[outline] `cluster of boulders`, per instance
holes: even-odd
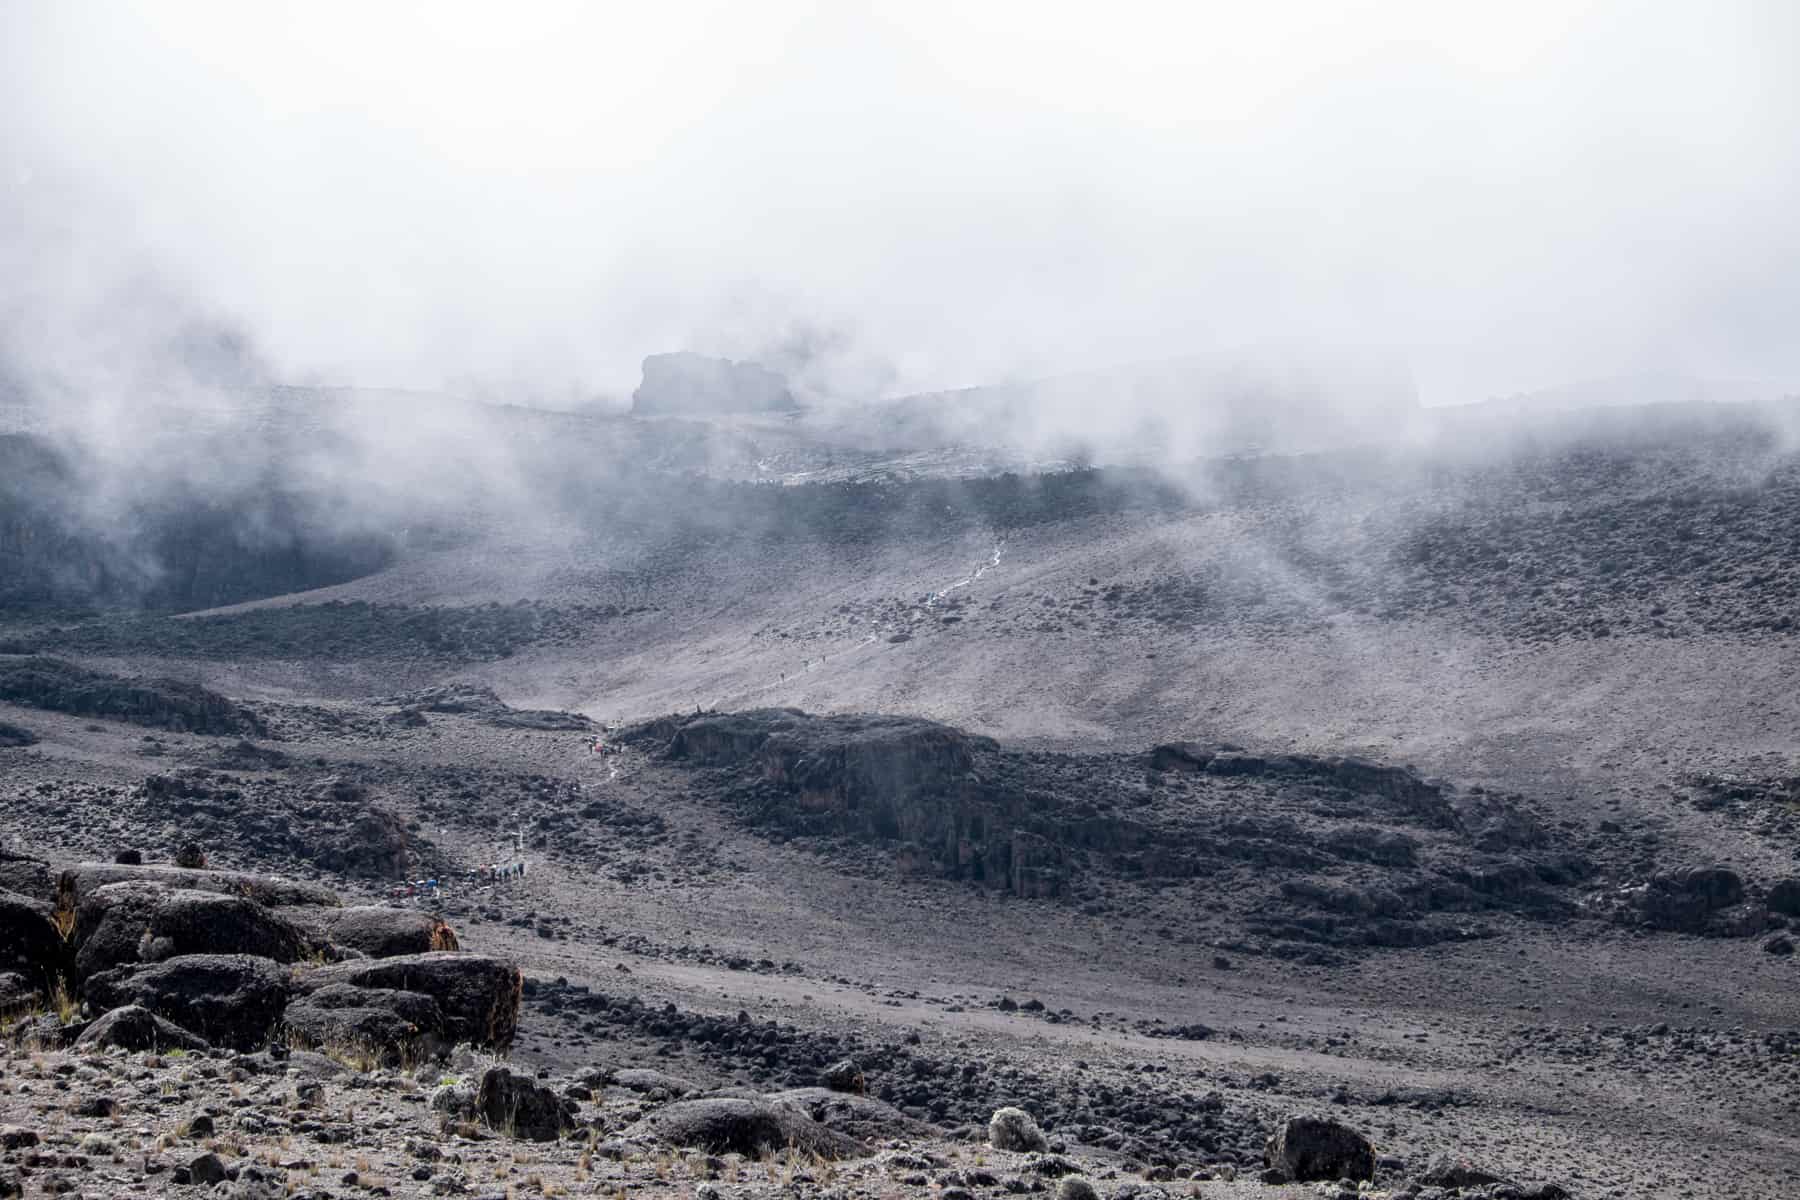
[[[149,776],[118,806],[144,828],[153,830],[179,824],[187,837],[231,844],[245,854],[279,862],[310,862],[319,869],[353,877],[402,880],[429,866],[433,849],[412,833],[394,811],[377,800],[362,781],[338,775],[299,783],[267,775],[257,778],[194,767]],[[246,767],[259,748],[242,741],[230,749],[233,770],[272,770],[274,763]]]
[[[1664,872],[1594,896],[1588,902],[1590,908],[1616,923],[1647,930],[1726,938],[1745,938],[1770,933],[1770,953],[1791,953],[1791,943],[1779,933],[1800,918],[1800,879],[1783,879],[1763,887],[1745,879],[1735,870],[1722,866],[1705,866]]]
[[[51,1048],[75,1043],[143,1049],[214,1046],[247,1053],[273,1045],[309,1047],[372,1064],[413,1062],[443,1054],[459,1044],[504,1051],[516,1032],[522,984],[518,967],[488,956],[462,952],[450,927],[431,914],[411,909],[341,905],[334,892],[315,884],[245,873],[137,863],[85,863],[62,869],[14,858],[0,879],[25,891],[0,889],[0,1006],[17,1018],[14,1036]]]

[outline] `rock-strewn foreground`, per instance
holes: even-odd
[[[1233,1193],[1319,1180],[1327,1194],[1369,1195],[1372,1180],[1414,1195],[1428,1184],[1461,1185],[1460,1195],[1549,1199],[1568,1195],[1557,1183],[1517,1184],[1462,1161],[1378,1159],[1368,1138],[1330,1114],[1286,1117],[1265,1134],[1255,1111],[1226,1102],[1219,1091],[1166,1097],[1165,1125],[1135,1137],[1072,1122],[1040,1126],[1027,1108],[1002,1104],[986,1120],[960,1121],[941,1103],[983,1070],[974,1061],[921,1095],[892,1088],[931,1060],[876,1050],[868,1069],[849,1057],[820,1068],[810,1085],[778,1090],[704,1084],[615,1053],[563,1072],[508,1063],[527,989],[516,965],[459,949],[455,931],[417,908],[343,907],[329,890],[257,875],[140,862],[56,866],[14,858],[11,879],[28,880],[20,862],[42,867],[55,899],[0,891],[0,966],[6,967],[5,1082],[0,1087],[0,1195],[120,1195],[172,1189],[232,1197],[507,1194],[887,1195],[899,1190],[975,1196],[1056,1192],[1058,1198]],[[689,1034],[703,1044],[750,1043],[773,1065],[792,1035],[743,1014]],[[562,1009],[609,1013],[616,1002],[587,988],[532,980],[529,993],[546,997],[544,1020]],[[1053,1084],[1011,1074],[1020,1104],[1057,1112]],[[671,1034],[683,1023],[670,1007],[659,1014]]]
[[[10,751],[5,833],[41,855],[1,859],[10,1053],[0,1119],[40,1138],[2,1156],[31,1188],[67,1185],[98,1195],[194,1186],[196,1158],[218,1154],[224,1190],[292,1186],[303,1194],[658,1190],[880,1196],[961,1188],[974,1198],[1056,1189],[1064,1175],[1091,1180],[1102,1195],[1268,1194],[1269,1139],[1291,1115],[1324,1114],[1369,1138],[1377,1190],[1462,1178],[1465,1195],[1609,1194],[1648,1173],[1674,1187],[1687,1170],[1662,1121],[1739,1148],[1740,1184],[1789,1136],[1766,1117],[1800,1102],[1792,1022],[1721,1025],[1723,991],[1662,998],[1657,965],[1699,955],[1724,980],[1750,969],[1782,988],[1792,961],[1770,950],[1795,914],[1793,879],[1622,851],[1603,831],[1558,823],[1528,799],[1353,758],[1266,754],[1191,742],[1091,755],[1020,751],[930,720],[767,711],[669,716],[603,737],[553,720],[512,723],[486,703],[415,705],[420,721],[390,722],[377,707],[252,706],[285,740],[258,742],[28,712],[44,741]],[[1614,1020],[1571,1023],[1557,1007],[1572,944],[1612,982]],[[988,1146],[988,1119],[1010,1105],[1032,1115],[1044,1149]],[[446,883],[438,898],[383,899],[410,864],[428,861]],[[520,853],[532,866],[527,878],[493,885],[466,872]],[[762,1161],[768,1141],[804,1149],[797,1163]],[[1443,987],[1467,989],[1468,1004],[1444,1010]]]

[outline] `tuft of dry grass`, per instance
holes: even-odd
[[[66,1026],[74,1023],[79,1016],[80,1004],[72,994],[66,982],[59,978],[51,988],[50,1003],[60,1023]]]

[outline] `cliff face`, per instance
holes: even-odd
[[[1235,747],[1177,743],[1134,754],[1068,755],[1016,751],[928,719],[862,714],[817,717],[789,708],[665,717],[621,735],[691,774],[682,786],[731,806],[746,825],[781,839],[813,839],[822,854],[853,854],[904,872],[960,879],[1025,898],[1089,900],[1120,883],[1158,887],[1200,884],[1242,924],[1274,944],[1309,946],[1415,945],[1472,934],[1465,914],[1490,912],[1563,920],[1576,912],[1576,887],[1593,866],[1515,799],[1473,789],[1468,794],[1404,768],[1350,758],[1252,754]]]
[[[734,361],[686,352],[650,355],[643,362],[643,381],[633,394],[633,412],[639,415],[697,415],[740,412],[780,412],[797,408],[784,377],[755,363]]]

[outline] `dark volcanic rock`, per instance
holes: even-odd
[[[1317,1180],[1373,1180],[1375,1160],[1372,1146],[1364,1136],[1345,1125],[1328,1119],[1302,1116],[1288,1118],[1270,1137],[1264,1152],[1267,1165],[1287,1179],[1302,1182]]]
[[[1718,937],[1744,937],[1757,935],[1768,926],[1768,910],[1761,902],[1749,897],[1739,873],[1725,867],[1701,867],[1657,874],[1641,884],[1625,890],[1608,900],[1616,921],[1655,930]]]
[[[163,1052],[171,1049],[200,1050],[209,1047],[204,1039],[160,1017],[140,1006],[130,1005],[110,1010],[88,1025],[75,1042],[77,1047],[116,1048],[132,1052],[147,1051]]]
[[[1153,770],[1195,772],[1204,770],[1219,750],[1193,741],[1160,745],[1153,748],[1150,755],[1150,765]]]
[[[111,968],[140,961],[151,962],[191,954],[249,955],[287,964],[299,960],[307,949],[307,939],[297,926],[247,897],[197,890],[175,890],[145,880],[106,885],[89,893],[77,910],[74,934],[76,975],[82,979]]]
[[[633,413],[640,415],[693,415],[714,413],[788,411],[796,407],[784,377],[757,364],[710,357],[690,352],[647,355],[642,364],[643,380],[633,394]]]
[[[8,891],[0,891],[0,972],[19,975],[32,989],[48,994],[65,964],[66,947],[52,920],[52,910],[48,904]]]
[[[820,1082],[823,1087],[833,1092],[861,1095],[866,1092],[866,1081],[863,1071],[853,1060],[845,1059],[837,1062],[828,1067],[821,1073]]]
[[[655,1100],[666,1101],[687,1097],[701,1090],[687,1080],[657,1070],[637,1068],[628,1068],[606,1072],[603,1082],[620,1087]]]
[[[926,719],[865,715],[812,716],[789,708],[669,716],[623,731],[618,738],[691,772],[692,788],[731,807],[743,824],[784,840],[801,837],[867,873],[907,872],[969,880],[1028,899],[1093,898],[1121,881],[1208,879],[1236,913],[1236,929],[1206,931],[1239,942],[1248,931],[1267,952],[1328,963],[1334,948],[1417,946],[1490,935],[1490,928],[1449,914],[1505,912],[1557,921],[1580,915],[1573,887],[1594,869],[1572,838],[1546,826],[1523,799],[1475,788],[1465,793],[1406,768],[1354,758],[1251,754],[1235,748],[1169,742],[1145,754],[1070,755],[1016,750]],[[855,845],[881,850],[854,860]]]
[[[768,1099],[799,1108],[819,1124],[863,1142],[873,1144],[891,1138],[918,1139],[941,1136],[941,1131],[927,1123],[908,1116],[889,1104],[866,1096],[821,1087],[793,1089],[772,1094]]]
[[[1800,879],[1785,879],[1776,882],[1768,888],[1765,903],[1771,912],[1791,917],[1800,917]]]
[[[798,1108],[766,1099],[742,1097],[716,1097],[672,1102],[646,1116],[624,1132],[627,1138],[648,1139],[675,1146],[703,1149],[716,1154],[738,1153],[752,1158],[789,1148],[831,1159],[855,1157],[868,1153],[867,1148],[854,1138],[821,1125]]]
[[[281,914],[298,924],[316,939],[373,958],[387,958],[438,951],[453,951],[460,948],[456,934],[442,919],[420,910],[375,906],[352,906],[341,908],[293,908],[281,910]]]
[[[1475,1166],[1469,1162],[1446,1155],[1440,1155],[1432,1159],[1419,1177],[1419,1182],[1427,1186],[1451,1189],[1473,1188],[1505,1182],[1502,1177]]]
[[[556,1141],[572,1124],[574,1104],[565,1100],[554,1091],[504,1067],[492,1067],[483,1074],[475,1094],[475,1109],[485,1123],[509,1137],[535,1141]]]
[[[335,984],[418,993],[432,998],[442,1013],[442,1041],[449,1046],[463,1041],[479,1047],[507,1049],[516,1033],[523,978],[516,966],[483,955],[455,952],[443,952],[344,962],[320,967],[297,976],[295,985],[304,995]]]
[[[394,880],[407,879],[411,865],[410,840],[404,823],[390,810],[368,804],[362,787],[339,780],[332,782],[321,789],[338,807],[340,815],[337,822],[314,833],[313,861],[325,869],[343,874]]]
[[[432,997],[415,992],[332,984],[302,995],[289,1004],[282,1019],[285,1027],[296,1039],[311,1047],[359,1055],[390,1065],[412,1062],[450,1048],[443,1039],[446,1026],[441,1009]]]
[[[175,825],[205,844],[231,848],[238,856],[253,855],[284,862],[299,859],[336,873],[384,879],[406,879],[416,865],[415,845],[405,826],[393,812],[373,801],[364,785],[351,779],[329,778],[303,786],[276,780],[248,780],[199,768],[188,768],[169,775],[149,775],[129,799],[137,805],[136,817],[147,823]]]
[[[491,689],[468,684],[448,684],[385,699],[378,703],[400,707],[403,713],[421,714],[426,712],[470,715],[486,723],[506,728],[518,728],[548,731],[586,731],[594,728],[593,721],[579,714],[553,710],[530,710],[516,709],[506,704]]]
[[[131,881],[147,881],[178,889],[196,890],[244,897],[266,906],[337,906],[338,895],[321,885],[243,872],[215,870],[193,870],[167,865],[131,865],[111,863],[83,863],[63,871],[58,879],[57,900],[59,907],[76,908],[94,891],[107,885]]]
[[[275,1030],[291,994],[286,969],[271,960],[241,955],[194,954],[147,965],[119,967],[87,979],[84,991],[87,1002],[107,1009],[136,1004],[214,1043],[244,1051],[260,1048]]]
[[[37,743],[38,738],[32,731],[16,724],[0,721],[0,749],[26,747]]]
[[[37,901],[53,904],[57,898],[57,873],[46,860],[0,851],[0,890],[10,891]]]
[[[202,734],[262,736],[267,732],[260,717],[225,697],[194,684],[168,679],[128,679],[80,667],[64,661],[45,657],[0,658],[0,700],[27,706],[82,716],[118,719],[155,727]]]

